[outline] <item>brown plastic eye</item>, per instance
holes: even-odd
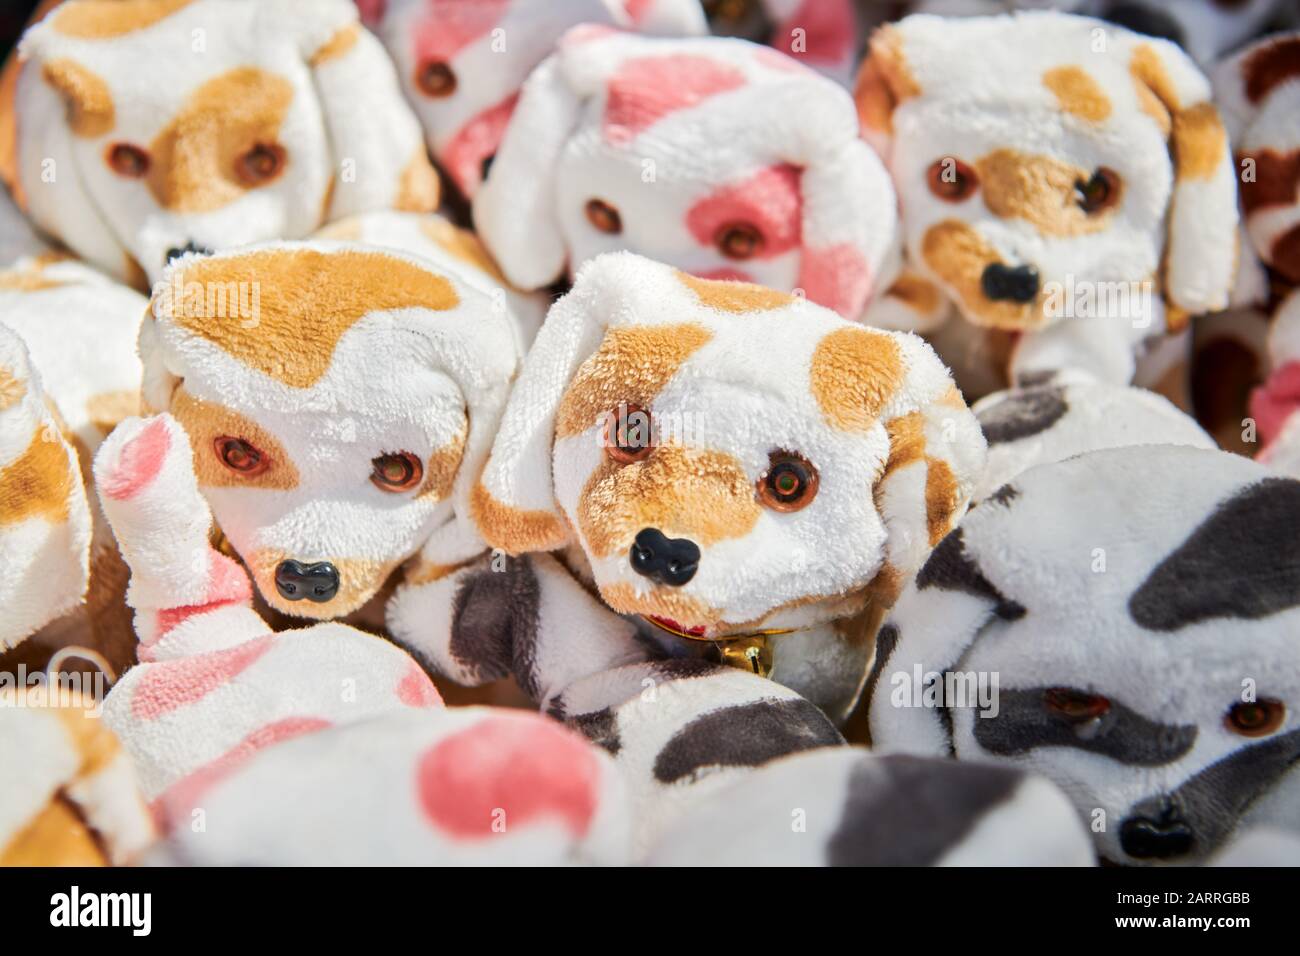
[[[263,185],[278,176],[285,164],[285,150],[277,144],[257,144],[236,159],[236,173],[240,180],[250,186]]]
[[[602,443],[606,453],[612,460],[620,464],[629,464],[645,460],[653,449],[653,421],[649,411],[634,405],[624,405],[607,413]]]
[[[426,62],[420,65],[416,74],[416,84],[423,93],[432,98],[444,98],[452,94],[457,89],[457,77],[451,66],[444,61],[437,60]]]
[[[593,227],[602,232],[609,234],[619,234],[622,230],[621,215],[615,207],[599,199],[591,199],[586,203],[585,210],[586,217]]]
[[[419,457],[407,452],[385,454],[372,459],[372,472],[370,479],[375,486],[384,491],[397,493],[410,490],[418,485],[422,477],[423,467]]]
[[[927,171],[927,181],[930,191],[939,199],[953,203],[965,201],[975,192],[979,184],[979,177],[973,168],[957,159],[946,157],[934,162]]]
[[[270,465],[270,460],[255,446],[243,439],[230,436],[219,436],[214,439],[214,450],[219,461],[229,470],[244,477],[253,477],[266,471]]]
[[[1286,709],[1282,702],[1270,699],[1262,699],[1254,702],[1240,702],[1232,706],[1225,717],[1225,723],[1229,730],[1242,736],[1253,737],[1265,736],[1274,732],[1280,727],[1285,717]]]
[[[121,176],[128,178],[140,178],[147,174],[150,166],[149,154],[143,148],[127,143],[112,144],[107,153],[107,163],[114,172]]]
[[[769,509],[781,512],[792,512],[800,510],[810,504],[818,491],[819,477],[816,468],[805,458],[796,454],[785,452],[775,452],[770,457],[769,469],[757,481],[757,492],[760,503]]]
[[[1112,207],[1118,202],[1120,195],[1120,176],[1107,167],[1099,167],[1087,182],[1077,182],[1075,187],[1078,198],[1078,206],[1090,215]]]
[[[754,225],[744,222],[727,224],[719,229],[715,238],[715,244],[721,253],[728,258],[738,260],[748,259],[760,253],[764,244],[763,234]]]
[[[1097,719],[1109,712],[1111,705],[1110,700],[1104,696],[1087,693],[1069,688],[1050,688],[1044,692],[1043,701],[1045,706],[1050,713],[1072,723],[1081,723]]]

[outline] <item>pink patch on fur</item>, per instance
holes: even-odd
[[[471,197],[481,183],[483,161],[497,151],[520,94],[514,93],[499,103],[481,112],[465,124],[447,144],[439,157],[440,162],[465,196]]]
[[[499,834],[493,828],[503,810],[506,828],[518,828],[534,821],[559,819],[576,838],[585,835],[597,810],[599,767],[594,753],[584,739],[543,717],[522,713],[490,717],[432,746],[419,760],[416,772],[418,796],[426,817],[434,826],[460,839],[490,838]]]
[[[779,50],[796,57],[823,64],[837,64],[845,61],[850,57],[856,29],[854,14],[850,0],[804,0],[801,6],[775,30],[772,45]],[[798,36],[802,37],[803,52],[797,52],[793,46]]]
[[[203,603],[162,609],[156,613],[157,631],[155,639],[160,638],[181,623],[190,618],[230,604],[249,602],[252,596],[251,584],[246,573],[240,565],[231,559],[215,551],[211,551],[208,579]]]
[[[1265,383],[1254,390],[1250,400],[1250,414],[1256,421],[1260,437],[1266,443],[1273,441],[1281,432],[1287,420],[1300,406],[1300,362],[1288,362],[1272,372]]]
[[[433,61],[448,62],[461,50],[488,33],[495,27],[509,7],[511,0],[425,0],[426,16],[416,25],[415,46],[416,60],[421,63]]]
[[[99,490],[112,500],[127,500],[138,494],[154,479],[161,469],[170,446],[170,436],[165,419],[160,417],[152,420],[135,436],[122,447],[117,465],[99,481]]]
[[[654,4],[655,0],[624,0],[624,8],[631,21],[635,24],[640,24]]]
[[[855,246],[845,243],[832,246],[807,249],[803,251],[797,283],[809,300],[830,308],[846,318],[855,319],[859,316],[871,291],[869,268],[865,258]]]
[[[686,214],[686,225],[698,243],[705,246],[713,247],[716,239],[726,226],[743,223],[756,227],[763,238],[762,247],[753,258],[766,259],[780,255],[800,245],[801,239],[802,202],[799,184],[801,172],[797,166],[782,164],[763,169],[744,180],[724,186],[693,205]]]
[[[164,833],[168,832],[197,805],[208,790],[230,775],[260,751],[270,746],[333,726],[328,720],[312,717],[291,717],[260,727],[218,758],[192,772],[172,785],[151,804],[150,809],[159,828]]]
[[[363,21],[367,26],[372,26],[381,21],[386,11],[386,0],[354,0]]]
[[[426,674],[415,662],[410,661],[407,672],[399,682],[396,689],[397,698],[405,705],[420,708],[429,708],[443,706],[443,701],[435,686]]]
[[[625,62],[609,81],[603,124],[604,137],[612,144],[625,144],[638,133],[673,112],[695,106],[711,97],[744,86],[745,76],[733,66],[704,56],[688,54],[632,58]]]
[[[200,700],[214,690],[228,683],[260,658],[270,647],[275,635],[267,634],[232,647],[192,657],[175,659],[156,664],[144,673],[131,698],[131,710],[134,717],[143,720],[151,720]]]
[[[604,38],[614,34],[624,32],[606,24],[594,23],[585,23],[571,28],[561,37],[557,44],[559,48],[566,49]]]

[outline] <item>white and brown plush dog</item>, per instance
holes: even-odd
[[[888,254],[895,239],[896,209],[889,177],[860,138],[852,101],[838,85],[769,48],[730,38],[663,39],[580,26],[564,36],[556,53],[530,75],[486,179],[474,198],[473,217],[483,240],[512,282],[525,290],[549,285],[600,253],[627,249],[703,277],[739,279],[801,294],[850,318],[857,317],[874,290],[889,284]]]
[[[179,259],[160,282],[141,332],[145,401],[150,410],[171,411],[191,436],[197,481],[229,543],[248,567],[262,597],[278,612],[316,619],[336,618],[361,608],[403,563],[417,554],[435,565],[476,555],[483,547],[467,516],[470,489],[490,445],[520,351],[508,308],[461,275],[465,264],[444,253],[445,265],[394,250],[317,239]]]
[[[867,317],[873,323],[935,331],[941,354],[956,366],[968,357],[941,344],[950,304],[991,343],[978,351],[981,363],[998,362],[1012,380],[1026,373],[1076,367],[1113,383],[1154,382],[1177,365],[1182,345],[1169,346],[1163,335],[1184,327],[1187,317],[1226,306],[1236,264],[1236,178],[1226,136],[1204,76],[1177,47],[1090,19],[1051,12],[960,19],[914,16],[876,32],[855,92],[865,134],[887,160],[904,211],[903,232],[910,271]]]
[[[1296,646],[1300,607],[1300,484],[1229,452],[1163,445],[1100,450],[1026,471],[977,506],[937,548],[879,632],[876,666],[869,682],[871,736],[874,748],[1000,762],[1042,774],[1065,790],[1092,831],[1102,857],[1125,863],[1189,862],[1206,858],[1241,829],[1262,824],[1300,831],[1300,657]]]
[[[610,609],[629,617],[613,630],[638,628],[680,656],[716,649],[794,689],[841,721],[857,696],[869,647],[840,628],[845,619],[864,611],[880,612],[963,512],[983,466],[985,446],[976,422],[933,352],[917,336],[864,329],[798,297],[747,284],[703,280],[627,253],[602,256],[583,267],[572,292],[553,307],[524,366],[472,501],[475,520],[487,543],[515,555],[570,547],[566,557]],[[402,642],[445,659],[447,616],[412,588],[395,596],[387,619]],[[614,641],[595,632],[590,642]]]
[[[39,226],[89,262],[130,283],[155,280],[176,251],[223,248],[267,239],[303,237],[331,218],[379,208],[433,209],[438,185],[418,128],[380,43],[359,25],[356,9],[344,0],[73,0],[58,7],[23,37],[15,95],[15,154],[2,162],[19,203]]]
[[[707,32],[698,0],[511,0],[382,0],[378,3],[358,1],[367,22],[382,39],[397,67],[402,86],[424,129],[430,151],[464,196],[472,197],[496,151],[528,73],[554,51],[556,41],[570,28],[585,23],[625,28],[665,35],[699,35]]]

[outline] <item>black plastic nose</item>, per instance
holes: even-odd
[[[1175,813],[1170,812],[1157,819],[1141,816],[1127,818],[1121,825],[1120,842],[1122,850],[1131,857],[1141,859],[1166,859],[1183,856],[1191,852],[1196,838],[1190,827]]]
[[[981,286],[986,296],[993,301],[1008,300],[1024,303],[1032,301],[1036,297],[1039,287],[1039,277],[1035,268],[1031,266],[1008,267],[1000,263],[992,263],[984,269],[981,279]]]
[[[1183,31],[1179,22],[1172,16],[1154,7],[1151,3],[1131,2],[1118,2],[1110,6],[1101,17],[1105,20],[1127,28],[1135,32],[1169,40],[1181,46],[1183,42]]]
[[[327,602],[336,595],[340,583],[338,570],[330,562],[303,563],[291,559],[280,562],[275,571],[275,582],[277,590],[282,597],[291,601],[306,599],[316,603]]]
[[[653,580],[675,587],[683,586],[690,581],[697,571],[700,558],[700,550],[694,542],[683,538],[672,539],[667,537],[656,528],[645,528],[637,534],[629,553],[630,563],[636,572]]]
[[[188,240],[184,246],[178,247],[173,247],[168,249],[165,256],[165,265],[170,263],[175,259],[187,253],[192,252],[204,255],[208,255],[212,254],[213,250],[207,247],[196,244],[193,240]]]

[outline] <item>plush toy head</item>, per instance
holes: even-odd
[[[454,272],[397,252],[325,241],[271,245],[208,257],[185,256],[167,271],[140,336],[145,366],[144,397],[151,409],[171,411],[190,435],[199,483],[219,525],[250,569],[259,590],[273,608],[299,616],[326,619],[350,612],[370,598],[393,570],[416,551],[456,514],[464,516],[471,479],[485,454],[516,363],[517,346],[507,313]]]
[[[582,27],[567,34],[556,53],[530,76],[487,178],[474,200],[474,222],[508,278],[523,289],[548,285],[602,252],[628,249],[703,277],[742,279],[784,290],[801,289],[808,299],[855,318],[879,283],[895,230],[895,201],[886,173],[859,137],[851,101],[839,86],[766,47],[727,38],[660,39]]]
[[[1300,612],[1300,560],[1293,542],[1300,531],[1300,482],[1272,475],[1258,464],[1226,452],[1162,445],[1101,450],[1029,470],[975,507],[934,552],[878,634],[876,667],[867,684],[874,747],[1006,762],[1045,775],[1066,791],[1093,830],[1101,855],[1116,862],[1191,862],[1212,853],[1242,823],[1300,826],[1300,655],[1295,651]]]
[[[552,549],[576,540],[589,560],[602,597],[615,611],[645,615],[693,637],[720,638],[756,626],[795,627],[826,619],[871,588],[886,600],[962,513],[985,459],[977,424],[929,347],[914,335],[868,330],[798,298],[747,284],[701,280],[627,253],[602,256],[582,268],[572,292],[553,307],[524,366],[474,498],[475,516],[487,541],[512,553]]]
[[[698,34],[706,32],[698,0],[638,0],[625,4],[619,0],[506,0],[388,0],[372,22],[394,61],[407,98],[418,115],[435,158],[465,196],[473,196],[497,148],[518,99],[520,88],[534,67],[553,52],[554,45],[566,30],[579,24],[615,25],[668,34]]]
[[[1234,171],[1222,125],[1209,98],[1209,84],[1186,55],[1168,42],[1147,38],[1081,16],[1043,12],[963,19],[914,16],[876,31],[855,92],[865,133],[886,159],[906,213],[904,242],[912,265],[945,288],[967,320],[985,327],[1029,331],[1066,318],[1065,298],[1119,284],[1140,294],[1119,321],[1150,321],[1152,335],[1166,327],[1151,289],[1163,293],[1171,327],[1188,315],[1224,307],[1234,277],[1236,212]]]
[[[23,38],[15,104],[17,131],[13,167],[15,193],[35,222],[91,263],[127,281],[155,280],[176,251],[216,249],[268,239],[305,236],[328,219],[373,208],[433,209],[438,187],[415,121],[379,42],[359,26],[355,8],[344,0],[72,0],[55,9]]]
[[[1237,47],[1266,28],[1269,19],[1283,8],[1285,0],[1092,0],[1084,4],[1085,11],[1142,34],[1167,39],[1182,47],[1193,60],[1203,65],[1212,64],[1220,55]]]

